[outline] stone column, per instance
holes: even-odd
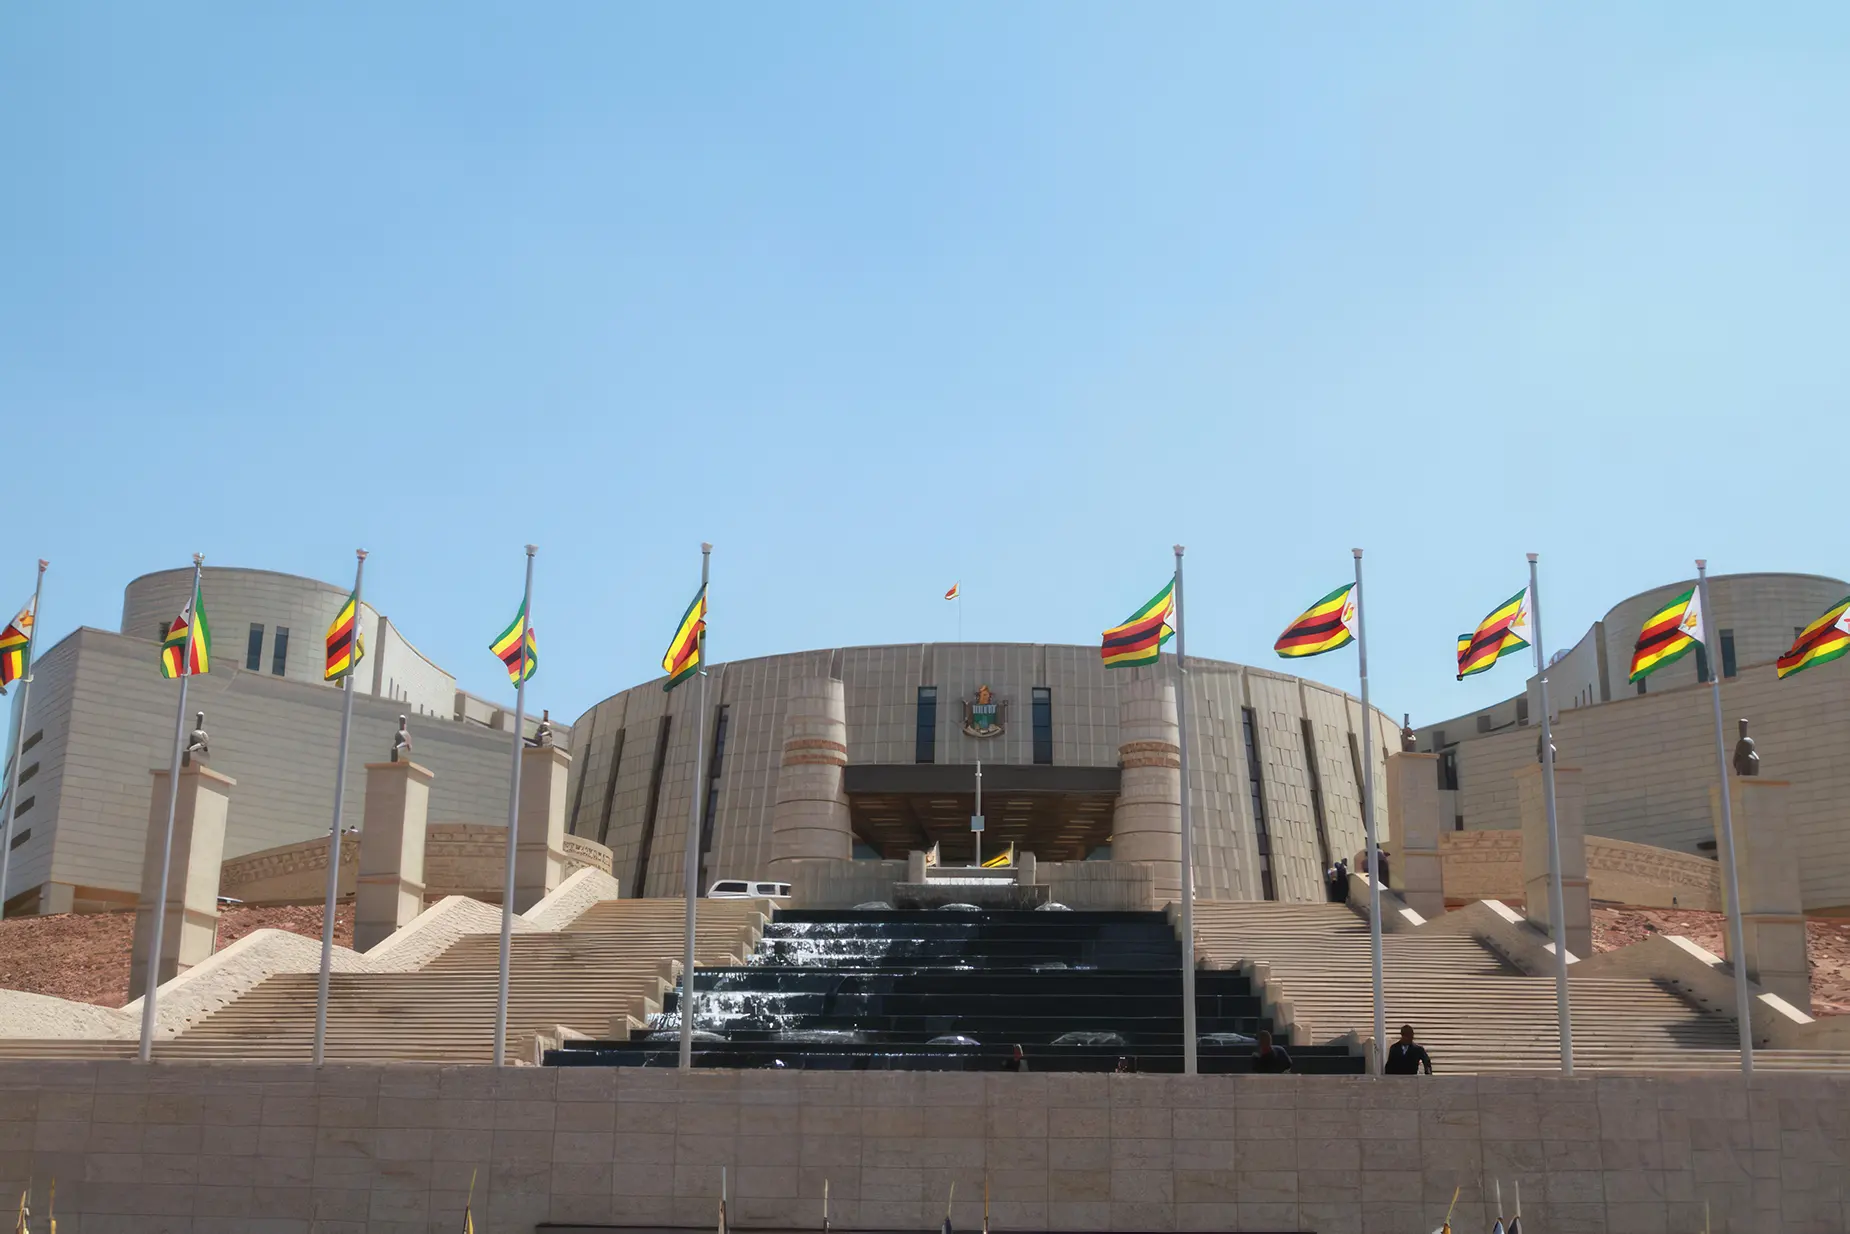
[[[852,860],[853,837],[850,811],[842,780],[847,760],[845,686],[839,679],[816,678],[796,682],[784,723],[784,740],[772,819],[772,852],[770,864],[774,872],[781,863],[813,859]]]
[[[1750,979],[1809,1014],[1811,999],[1798,839],[1789,825],[1787,813],[1789,782],[1731,775],[1729,780],[1739,888],[1743,907],[1742,920],[1746,967]],[[1721,855],[1719,788],[1711,785],[1710,798],[1718,851]],[[1726,899],[1726,878],[1720,879]]]
[[[1588,881],[1584,832],[1584,789],[1579,768],[1555,766],[1557,830],[1560,845],[1567,948],[1578,959],[1592,955],[1590,885]],[[1528,920],[1552,936],[1552,919],[1550,915],[1550,862],[1541,765],[1529,762],[1515,772],[1520,803],[1525,911]]]
[[[424,870],[429,791],[434,775],[429,769],[409,761],[366,764],[366,786],[355,904],[354,947],[366,951],[415,918],[422,910],[426,887]]]
[[[1389,869],[1392,883],[1411,909],[1431,921],[1445,912],[1442,860],[1439,847],[1443,821],[1438,786],[1439,754],[1392,752],[1387,759],[1386,782],[1388,798],[1389,832],[1398,841]]]
[[[1157,903],[1180,901],[1181,783],[1177,710],[1174,683],[1165,679],[1132,680],[1119,687],[1119,708],[1121,784],[1113,815],[1112,861],[1145,863],[1153,869]]]
[[[154,769],[140,895],[135,924],[129,994],[131,1000],[142,996],[147,990],[147,950],[156,911],[166,914],[155,985],[163,984],[210,957],[214,953],[218,918],[218,896],[230,791],[237,781],[196,763],[181,769],[174,823],[169,880],[165,890],[159,887],[170,786],[169,771]]]
[[[559,886],[564,876],[564,826],[571,755],[564,750],[554,746],[523,748],[517,821],[514,911],[525,912]]]

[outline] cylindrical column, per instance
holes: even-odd
[[[772,864],[809,859],[850,860],[853,840],[849,807],[843,784],[843,769],[847,763],[845,687],[840,679],[814,678],[796,682],[785,718],[783,748],[772,820]]]
[[[1125,683],[1119,688],[1119,708],[1121,785],[1113,816],[1112,860],[1149,863],[1155,867],[1157,898],[1179,899],[1181,892],[1181,829],[1182,825],[1179,729],[1174,681],[1142,678]]]

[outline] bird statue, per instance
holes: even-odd
[[[182,766],[191,766],[195,754],[203,756],[209,753],[208,736],[204,726],[205,713],[201,711],[196,713],[196,728],[189,734],[182,756]]]
[[[1761,760],[1754,739],[1748,735],[1749,720],[1743,718],[1738,721],[1739,727],[1739,739],[1733,755],[1733,765],[1737,775],[1743,777],[1757,777],[1760,773]]]
[[[408,762],[412,748],[412,742],[408,732],[408,717],[402,714],[399,718],[399,726],[394,738],[390,758],[393,763],[401,762],[401,753]]]
[[[536,728],[535,734],[528,744],[535,748],[551,748],[554,743],[553,729],[549,721],[549,710],[543,710],[541,719]]]

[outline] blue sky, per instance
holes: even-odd
[[[51,557],[43,633],[116,626],[129,577],[207,559],[344,580],[356,544],[369,548],[368,595],[469,690],[512,694],[486,646],[517,604],[525,541],[540,544],[534,613],[546,660],[529,701],[567,716],[649,675],[697,580],[699,541],[715,542],[712,647],[719,660],[826,645],[955,637],[944,588],[962,581],[967,638],[1090,643],[1161,585],[1174,541],[1188,544],[1190,652],[1276,667],[1269,644],[1292,615],[1348,576],[1351,545],[1368,547],[1374,698],[1430,722],[1514,693],[1526,669],[1453,681],[1450,639],[1523,583],[1525,550],[1542,552],[1545,633],[1559,647],[1625,595],[1711,567],[1847,574],[1840,509],[1850,273],[1850,8],[1694,5],[1104,5],[1044,4],[13,6],[0,44],[0,382],[9,517],[0,593],[27,593],[36,556]],[[1353,690],[1354,654],[1343,651],[1298,670]]]

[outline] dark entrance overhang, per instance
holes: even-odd
[[[1047,861],[1081,860],[1111,838],[1113,812],[1122,777],[1118,768],[1001,764],[983,765],[984,849],[992,854],[1011,842]],[[843,772],[855,835],[890,859],[938,844],[946,860],[966,860],[975,848],[968,824],[975,805],[975,765],[906,764],[850,764]]]

